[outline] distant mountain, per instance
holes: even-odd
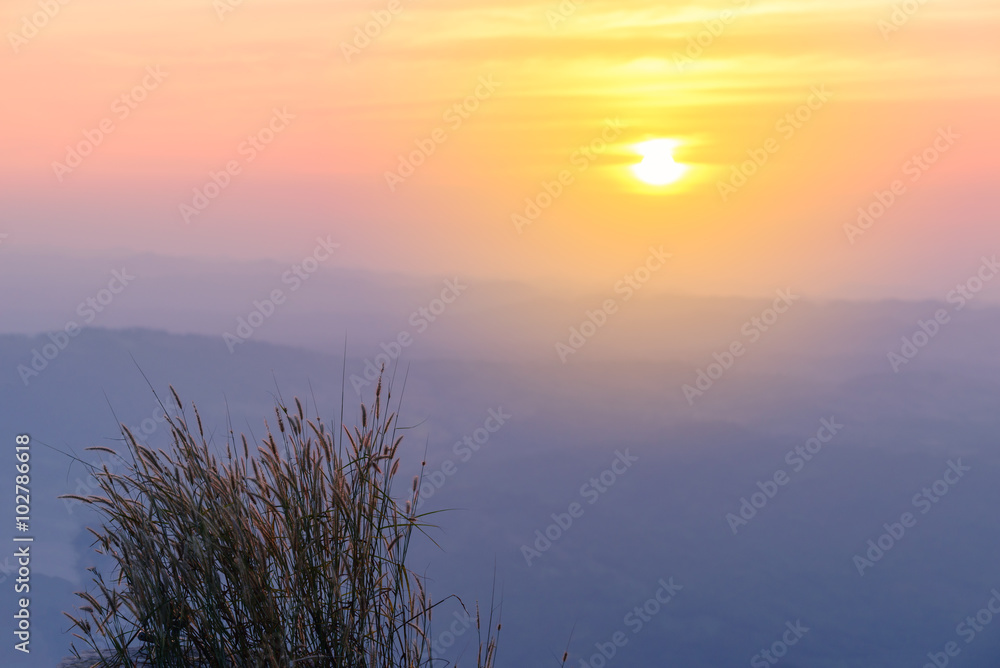
[[[519,312],[546,308],[544,299],[495,306],[483,320],[501,329],[484,341],[441,319],[440,340],[396,365],[393,397],[402,399],[406,470],[415,474],[425,458],[425,510],[454,509],[431,517],[442,528],[415,548],[412,565],[429,576],[436,601],[452,593],[488,606],[494,569],[503,603],[502,665],[535,665],[562,651],[572,634],[570,666],[586,666],[620,631],[629,642],[614,649],[617,665],[679,665],[695,667],[747,663],[799,620],[810,629],[781,664],[804,666],[912,666],[957,638],[970,665],[985,665],[1000,653],[997,634],[981,633],[966,647],[955,626],[985,606],[998,577],[995,565],[1000,546],[996,525],[1000,383],[996,309],[958,311],[896,372],[887,357],[947,303],[797,304],[756,340],[741,330],[768,305],[745,301],[649,299],[617,315],[563,364],[539,328],[508,348],[493,344],[520,327]],[[349,359],[342,360],[343,335],[326,353],[264,342],[264,330],[231,353],[221,335],[173,334],[153,329],[86,329],[75,336],[26,384],[18,370],[54,341],[47,335],[0,334],[0,420],[9,443],[18,432],[32,435],[32,510],[35,653],[26,661],[5,645],[11,665],[51,666],[69,650],[68,622],[59,614],[77,604],[71,592],[87,586],[87,567],[96,563],[84,528],[96,518],[56,495],[88,488],[86,469],[57,450],[97,462],[88,445],[118,446],[116,424],[124,421],[157,448],[169,443],[154,397],[173,383],[185,401],[195,401],[214,440],[221,445],[229,428],[261,439],[276,396],[300,396],[327,421],[338,423],[343,385],[347,425],[357,420],[359,396],[350,385],[372,356],[370,341],[349,345]],[[435,615],[436,641],[447,657],[456,656],[476,635],[451,599]],[[909,510],[918,522],[860,576],[855,560]],[[944,477],[950,461],[960,460],[972,470],[923,514],[912,498]],[[825,419],[844,427],[808,461],[796,452],[818,434]],[[682,585],[668,604],[654,603],[662,583]],[[682,387],[698,387],[699,372],[717,376],[691,401]],[[728,364],[725,354],[737,340],[746,350]],[[530,344],[545,352],[521,358],[515,350]],[[586,299],[551,314],[586,310]],[[787,485],[771,486],[779,469],[789,475]],[[563,529],[572,503],[582,511]],[[11,593],[1,599],[9,612],[15,604]],[[637,460],[622,470],[621,456]]]
[[[616,283],[599,292],[575,292],[457,276],[418,277],[380,274],[330,263],[316,265],[312,274],[293,264],[178,259],[149,255],[122,255],[88,259],[20,254],[8,250],[0,267],[0,284],[20,287],[0,294],[0,332],[28,334],[63,330],[70,323],[83,327],[116,328],[144,327],[182,334],[200,334],[223,341],[249,332],[248,340],[296,346],[339,357],[346,341],[352,355],[369,360],[395,348],[408,359],[507,360],[548,364],[583,359],[694,362],[739,341],[793,356],[812,365],[857,358],[863,350],[884,355],[905,336],[911,336],[940,309],[945,309],[951,320],[941,331],[959,351],[970,345],[991,360],[1000,356],[1000,341],[981,334],[1000,323],[1000,308],[987,306],[987,294],[972,300],[929,302],[813,302],[784,286],[775,286],[775,296],[766,300],[678,297]],[[792,296],[789,308],[772,323],[753,323],[783,294]],[[560,354],[559,343],[572,348],[582,340],[586,351]],[[116,294],[107,287],[119,288],[115,274],[124,272],[127,284]],[[948,347],[934,344],[923,357],[935,357]],[[279,291],[285,301],[268,306],[273,292]],[[600,315],[609,300],[614,303],[615,313]],[[410,343],[398,347],[400,336]]]

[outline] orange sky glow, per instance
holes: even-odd
[[[990,1],[731,0],[669,4],[633,1],[265,0],[9,0],[0,7],[0,75],[6,99],[0,110],[0,231],[25,248],[73,253],[113,250],[243,258],[296,258],[321,233],[341,242],[345,264],[410,273],[448,273],[582,287],[610,286],[658,246],[673,254],[669,271],[657,278],[657,289],[686,294],[760,295],[788,285],[816,297],[939,296],[1000,247],[997,212],[1000,6]],[[650,140],[671,140],[681,177],[660,187],[640,181],[633,168],[643,159],[639,147]]]

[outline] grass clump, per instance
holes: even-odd
[[[213,456],[196,408],[193,426],[177,393],[171,388],[178,414],[166,420],[171,430],[172,447],[156,451],[140,443],[126,427],[122,427],[127,456],[122,470],[97,470],[98,494],[74,497],[97,509],[103,523],[94,533],[97,552],[111,556],[116,572],[112,586],[94,568],[96,591],[78,593],[86,602],[71,619],[78,637],[95,650],[103,666],[138,666],[135,649],[141,647],[145,662],[153,666],[395,668],[442,665],[431,653],[430,623],[433,606],[422,579],[404,565],[413,530],[425,527],[414,511],[419,477],[407,489],[409,497],[402,505],[392,496],[392,483],[399,470],[397,451],[402,439],[379,380],[371,408],[361,407],[360,427],[344,428],[339,438],[318,419],[307,419],[298,398],[292,410],[279,401],[276,407],[276,434],[269,425],[266,436],[256,448],[230,430],[224,458]],[[476,657],[478,667],[493,667],[500,624],[493,626],[492,611]]]

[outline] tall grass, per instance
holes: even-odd
[[[315,666],[346,668],[410,668],[444,664],[430,651],[432,603],[422,579],[404,565],[414,530],[426,527],[414,510],[420,477],[406,490],[408,497],[401,505],[391,493],[401,463],[396,454],[401,442],[388,390],[383,401],[380,379],[371,407],[361,406],[360,426],[331,433],[319,419],[307,419],[298,398],[291,409],[278,400],[274,424],[256,448],[230,430],[224,459],[213,455],[196,407],[192,407],[195,424],[190,423],[183,403],[171,386],[177,415],[168,418],[172,447],[153,451],[122,426],[128,464],[121,471],[97,471],[98,493],[87,497],[67,495],[96,507],[103,524],[93,532],[96,550],[113,558],[116,573],[112,585],[94,568],[95,591],[78,593],[87,602],[71,615],[75,636],[97,651],[102,666],[137,666],[135,648],[142,647],[150,665],[230,667]],[[493,667],[499,630],[491,612],[480,633],[477,666]]]

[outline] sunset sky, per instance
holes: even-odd
[[[0,8],[4,46],[0,52],[0,230],[4,252],[87,254],[102,251],[151,252],[173,256],[296,259],[322,234],[342,243],[341,264],[385,271],[513,279],[549,286],[605,288],[641,263],[652,246],[673,254],[669,271],[657,277],[657,289],[682,294],[763,295],[788,286],[815,297],[943,297],[956,283],[974,274],[984,256],[1000,252],[997,187],[1000,103],[1000,7],[990,1],[730,0],[719,2],[396,0],[144,0],[6,0]],[[654,139],[673,139],[675,160],[688,167],[679,180],[665,186],[644,185],[630,168],[641,160],[636,144]],[[877,191],[894,200],[866,231],[851,233],[859,207],[879,211]],[[528,199],[545,205],[532,221]],[[423,163],[400,172],[400,159]],[[198,202],[207,185],[214,199]]]

